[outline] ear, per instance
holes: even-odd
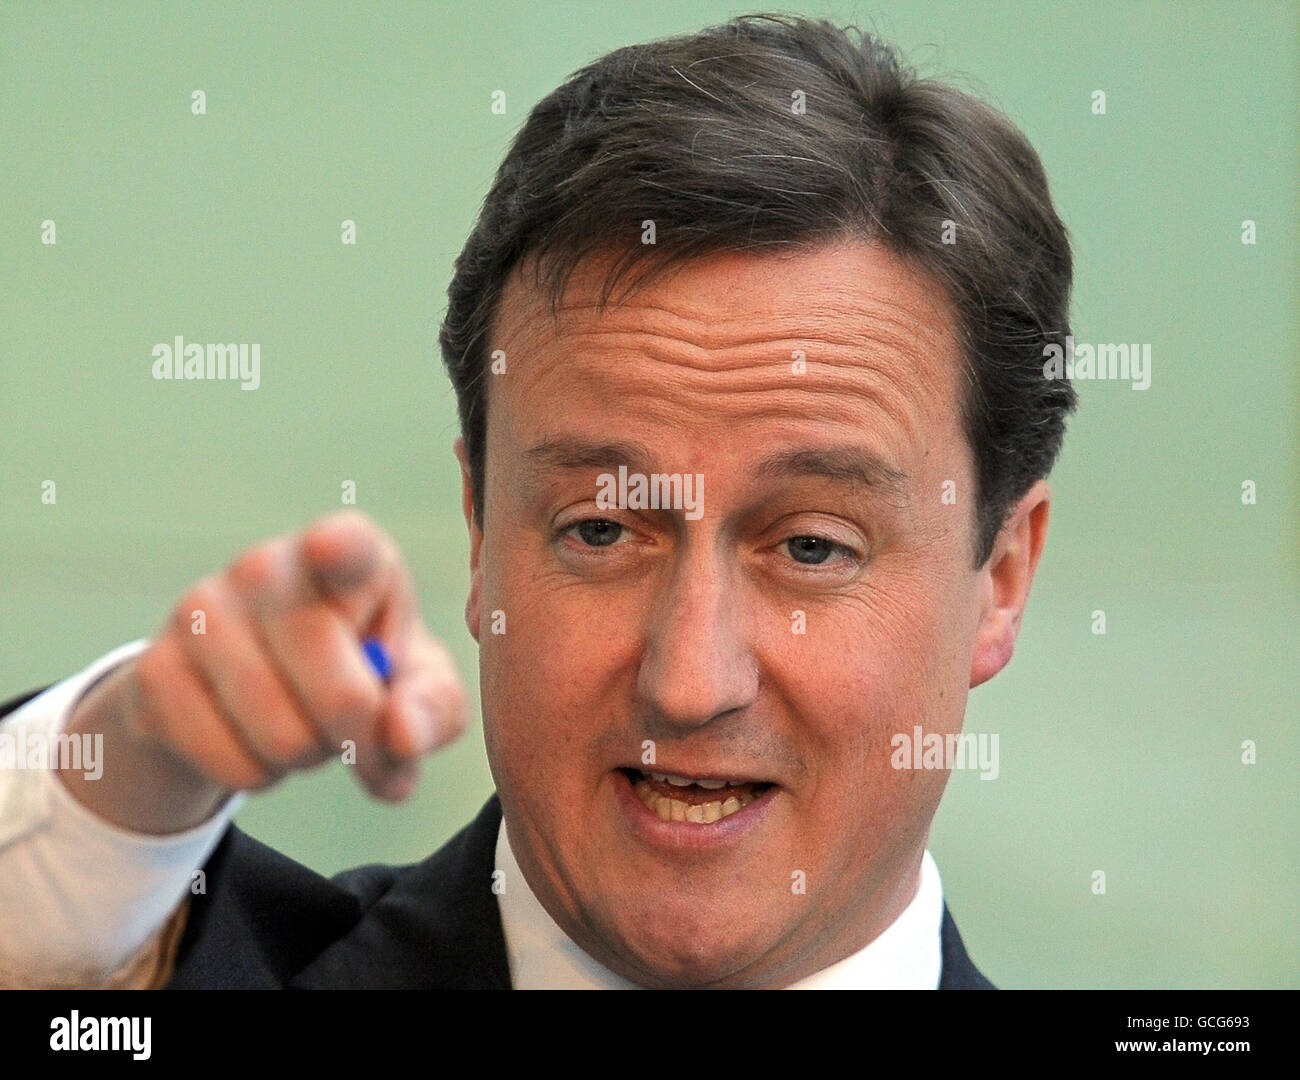
[[[1038,480],[1018,502],[1003,524],[989,559],[979,571],[980,617],[972,658],[970,687],[978,686],[1000,672],[1011,659],[1033,577],[1046,538],[1051,492],[1045,480]]]
[[[465,611],[466,625],[476,642],[480,640],[480,601],[482,586],[481,554],[483,534],[474,512],[474,495],[466,448],[463,438],[457,438],[453,445],[453,451],[461,466],[462,478],[462,507],[468,530],[471,546],[470,560],[471,582]]]

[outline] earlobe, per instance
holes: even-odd
[[[988,613],[981,624],[972,658],[972,663],[969,686],[973,688],[987,681],[1003,669],[1010,660],[1014,650],[1015,630],[1009,626],[1001,611],[996,609]]]
[[[980,621],[973,650],[969,686],[973,688],[990,679],[1005,667],[1012,657],[1032,581],[1046,537],[1051,493],[1046,481],[1039,480],[1019,501],[1005,522],[988,561],[980,571]]]
[[[480,641],[480,600],[482,581],[481,552],[483,536],[474,511],[474,492],[467,454],[463,438],[457,438],[453,446],[454,453],[460,464],[462,477],[462,508],[470,538],[470,562],[471,582],[465,610],[466,627],[476,642]]]

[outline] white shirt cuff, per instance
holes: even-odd
[[[232,796],[210,819],[184,832],[158,836],[131,832],[107,822],[79,803],[47,763],[54,736],[63,731],[78,701],[90,687],[119,664],[145,650],[149,641],[142,639],[115,649],[75,676],[47,689],[0,721],[0,966],[66,984],[79,980],[86,985],[124,965],[159,928],[190,889],[196,871],[201,868],[247,795]],[[104,762],[82,758],[91,773]]]

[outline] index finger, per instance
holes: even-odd
[[[295,562],[302,568],[300,601],[310,603],[318,598],[333,605],[360,635],[379,639],[390,652],[395,663],[401,661],[402,641],[414,611],[414,587],[404,560],[393,541],[366,516],[354,511],[341,511],[328,516],[304,531],[298,539]]]

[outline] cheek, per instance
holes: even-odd
[[[882,582],[851,602],[808,613],[807,633],[780,644],[782,664],[794,714],[805,718],[806,729],[826,767],[822,772],[825,782],[837,784],[839,798],[850,788],[858,789],[851,797],[897,789],[900,779],[889,763],[892,737],[919,725],[927,732],[960,731],[965,708],[971,645],[964,594],[955,596],[955,587],[942,594],[930,588],[906,588],[901,581],[890,586]],[[907,790],[915,778],[903,777]]]
[[[912,735],[917,725],[927,732],[960,731],[964,712],[970,645],[950,602],[938,603],[925,593],[883,589],[880,593],[810,618],[807,642],[784,650],[781,661],[792,713],[810,765],[810,785],[794,792],[809,843],[818,844],[826,867],[837,867],[849,888],[863,868],[898,865],[922,841],[949,779],[945,771],[894,768],[895,734]]]
[[[608,610],[595,619],[589,594],[545,568],[535,551],[484,545],[483,634],[480,643],[481,689],[487,738],[494,763],[534,773],[537,761],[547,760],[547,785],[552,792],[581,771],[592,756],[594,743],[609,727],[613,714],[609,687],[615,647],[608,632]]]

